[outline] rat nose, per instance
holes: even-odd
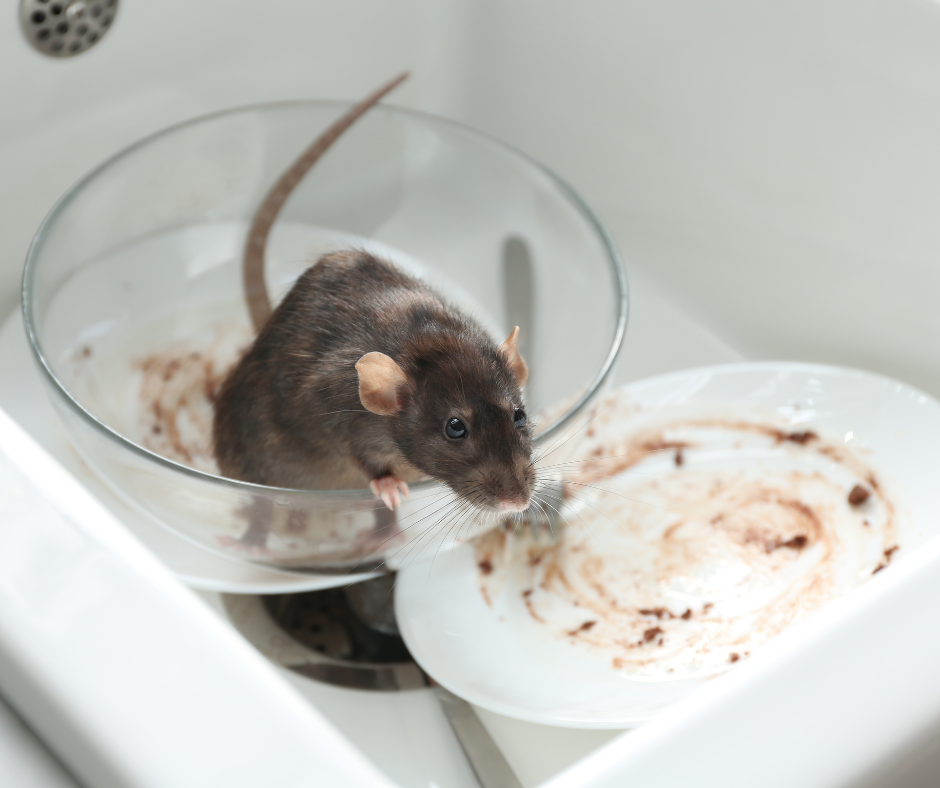
[[[518,512],[525,511],[529,506],[529,502],[527,498],[524,500],[517,497],[510,498],[501,498],[499,501],[499,510],[505,512]]]

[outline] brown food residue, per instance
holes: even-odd
[[[873,570],[872,575],[876,574],[888,566],[894,553],[899,549],[899,546],[895,545],[884,550],[883,554],[884,560]]]
[[[609,438],[584,445],[564,488],[599,516],[584,508],[549,545],[529,536],[506,535],[505,553],[477,548],[478,577],[486,599],[511,577],[531,619],[541,623],[562,622],[554,631],[574,648],[602,653],[608,666],[647,675],[719,671],[747,656],[748,652],[846,589],[835,564],[844,559],[843,541],[859,540],[859,574],[881,571],[897,550],[896,507],[871,468],[849,448],[809,430],[791,431],[766,423],[696,417],[661,421],[617,436],[618,423],[613,416],[596,431],[602,437],[612,428]],[[713,432],[736,432],[730,439],[720,434],[716,446],[744,451],[741,469],[701,467],[699,457],[708,460]],[[858,521],[845,507],[845,478],[864,480],[849,493],[849,503],[858,505],[861,493],[874,504],[866,513],[866,530],[846,527]],[[750,460],[752,449],[784,457],[793,470],[764,472]],[[723,600],[757,600],[776,583],[783,591],[740,616]],[[667,452],[649,473],[624,473],[657,453]],[[879,564],[863,557],[873,539],[883,556]],[[828,470],[834,464],[850,474],[837,481]],[[624,489],[605,489],[613,480]],[[684,449],[697,448],[691,457]]]
[[[532,617],[532,618],[541,623],[545,623],[545,619],[536,611],[532,603],[531,597],[534,590],[530,588],[522,591],[522,596],[528,612]]]
[[[870,496],[870,491],[860,484],[856,484],[849,493],[848,498],[848,503],[853,506],[858,506],[866,502]]]
[[[812,431],[801,431],[787,434],[784,436],[784,440],[802,445],[804,445],[811,441],[818,439],[818,435]]]
[[[647,629],[643,632],[643,641],[647,643],[655,639],[659,635],[663,634],[663,630],[659,626]]]
[[[800,550],[805,547],[808,541],[808,536],[800,534],[782,543],[779,547],[792,548],[790,549]]]
[[[212,356],[201,352],[176,349],[161,353],[152,354],[140,360],[136,366],[141,373],[140,396],[142,406],[141,413],[146,420],[143,426],[143,442],[146,447],[162,455],[192,467],[211,472],[216,471],[211,441],[213,405],[217,392],[227,374],[228,366],[220,369]]]
[[[596,625],[597,621],[595,620],[590,620],[583,623],[578,627],[572,630],[568,631],[568,636],[576,636],[581,633],[589,630]]]

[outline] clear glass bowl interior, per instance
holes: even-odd
[[[338,102],[303,102],[252,107],[220,113],[168,129],[125,150],[88,175],[60,200],[39,230],[26,264],[23,299],[27,331],[49,392],[69,436],[86,461],[116,493],[147,516],[214,551],[273,565],[318,569],[398,563],[438,547],[459,529],[446,518],[447,491],[432,483],[418,485],[410,503],[393,518],[380,509],[368,490],[316,491],[283,490],[227,480],[216,475],[206,428],[212,415],[210,391],[252,336],[242,295],[240,258],[248,221],[268,188],[309,142],[345,109]],[[475,317],[501,342],[516,323],[522,327],[520,346],[532,373],[526,391],[529,413],[539,414],[539,442],[554,441],[584,412],[609,378],[627,326],[627,286],[622,264],[605,229],[574,192],[550,172],[511,148],[460,125],[408,111],[379,106],[354,125],[306,177],[286,205],[270,238],[266,273],[272,297],[281,298],[302,271],[326,251],[357,246],[375,250],[422,277]],[[438,500],[441,516],[425,514]]]

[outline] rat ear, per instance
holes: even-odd
[[[355,366],[358,374],[360,401],[367,410],[382,416],[394,415],[404,406],[398,390],[408,381],[405,374],[399,365],[390,357],[380,352],[370,352],[359,359]]]
[[[528,369],[526,363],[520,353],[518,347],[519,326],[516,326],[508,337],[500,347],[500,350],[508,360],[511,369],[520,387],[524,385],[528,377]]]

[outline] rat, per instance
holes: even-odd
[[[529,373],[518,347],[519,327],[499,346],[480,326],[427,285],[387,261],[358,248],[327,253],[302,274],[277,308],[272,311],[263,279],[264,245],[278,212],[297,183],[344,130],[406,77],[405,73],[358,103],[313,143],[271,189],[255,215],[246,242],[243,271],[246,298],[257,333],[255,341],[225,379],[216,398],[213,427],[214,453],[223,476],[259,484],[305,489],[342,489],[368,487],[393,511],[408,494],[408,482],[424,478],[439,480],[475,509],[501,513],[521,512],[529,507],[535,483],[531,429],[521,391]]]

